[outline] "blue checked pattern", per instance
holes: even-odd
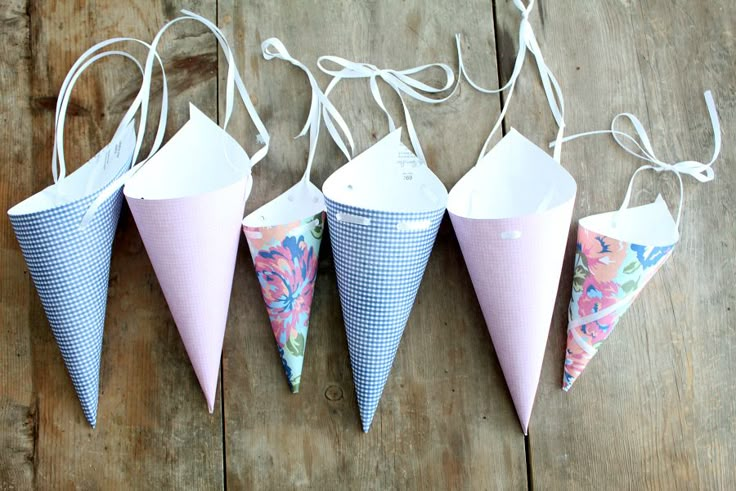
[[[408,319],[444,213],[444,209],[422,213],[402,213],[384,212],[348,206],[326,199],[329,232],[331,241],[354,381],[363,429],[368,432],[394,360],[400,340]],[[429,220],[430,226],[423,230],[398,231],[398,222]],[[346,213],[371,219],[370,226],[336,220],[337,213]]]
[[[10,220],[42,304],[82,407],[86,419],[94,427],[96,423],[99,387],[99,376],[112,244],[123,198],[121,188],[102,204],[85,230],[79,229],[82,217],[99,192],[61,206],[37,212],[20,215],[10,215]]]

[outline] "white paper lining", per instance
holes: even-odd
[[[250,175],[250,163],[247,155],[241,146],[232,137],[192,104],[190,104],[190,119],[158,152],[158,153],[129,180],[125,187],[126,196],[136,199],[171,199],[187,197],[211,192],[229,185]]]
[[[448,210],[458,216],[475,219],[501,219],[517,217],[539,213],[559,206],[574,198],[576,191],[576,183],[570,174],[548,154],[513,129],[473,168],[454,186],[449,195]]]
[[[91,159],[75,171],[56,184],[49,186],[11,208],[8,212],[9,215],[21,215],[43,211],[69,203],[93,194],[108,184],[117,176],[121,174],[122,170],[130,165],[134,150],[136,141],[134,122],[130,121],[118,138],[113,140]]]
[[[590,216],[581,219],[578,224],[588,230],[624,242],[649,246],[671,246],[679,240],[679,234],[677,226],[664,200],[660,194],[653,203]]]
[[[323,185],[323,192],[331,200],[354,207],[389,212],[417,213],[434,211],[445,207],[447,202],[447,189],[426,165],[401,142],[401,128],[398,128],[359,155],[332,174]]]

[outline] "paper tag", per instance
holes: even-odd
[[[414,170],[419,166],[423,165],[419,159],[405,146],[401,144],[397,157],[397,163],[404,181],[412,181],[414,177]]]

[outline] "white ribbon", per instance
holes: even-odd
[[[171,20],[160,29],[151,44],[145,66],[142,88],[136,100],[122,121],[127,122],[128,118],[132,119],[140,107],[141,117],[145,121],[148,110],[150,88],[152,79],[154,58],[159,58],[156,49],[165,31],[173,25],[184,20],[192,20],[202,23],[213,32],[225,54],[228,65],[226,81],[226,108],[223,129],[226,130],[234,108],[234,93],[236,87],[243,103],[258,132],[259,137],[264,145],[249,158],[251,167],[263,159],[268,152],[270,137],[255,108],[235,64],[233,55],[228,42],[219,28],[210,21],[205,18],[186,10],[181,10],[183,16]],[[100,205],[113,194],[123,185],[149,160],[153,153],[147,157],[101,192],[97,198],[92,204],[83,218],[82,227],[87,225]],[[137,158],[142,142],[142,137],[136,143],[133,160]]]
[[[416,155],[426,164],[426,160],[410,115],[402,94],[425,103],[436,104],[443,102],[453,95],[454,91],[445,98],[435,99],[426,96],[421,93],[436,94],[446,91],[453,85],[455,79],[453,71],[448,65],[441,63],[428,64],[404,70],[381,69],[373,64],[353,62],[337,56],[323,56],[318,59],[318,67],[325,73],[333,77],[325,91],[325,95],[328,95],[340,80],[348,78],[368,78],[370,82],[371,93],[379,106],[387,116],[390,131],[394,131],[396,127],[393,119],[386,108],[381,97],[377,79],[380,78],[390,86],[398,95],[404,112],[408,134]],[[446,83],[441,87],[434,87],[411,77],[416,74],[435,67],[444,71],[446,78]],[[323,62],[331,62],[342,68],[338,70],[332,70],[325,67]]]
[[[138,39],[126,37],[117,37],[96,44],[83,53],[73,65],[62,84],[56,103],[55,130],[52,158],[52,171],[54,182],[60,185],[66,176],[66,165],[64,149],[64,130],[68,105],[70,101],[73,88],[81,74],[95,62],[108,56],[117,55],[122,56],[133,61],[139,69],[142,76],[144,71],[137,59],[125,51],[118,50],[100,51],[113,44],[123,42],[133,42],[138,43],[150,49],[150,45]],[[157,60],[162,71],[163,82],[162,93],[162,107],[156,136],[149,157],[157,151],[164,137],[167,115],[167,103],[168,97],[166,77],[161,59],[156,55]],[[116,139],[120,133],[133,119],[144,91],[142,87],[138,95],[120,122],[112,140]],[[136,140],[142,144],[146,125],[146,118],[142,117],[140,121]],[[132,166],[135,161],[130,161]],[[149,97],[146,91],[145,97]]]
[[[325,125],[336,144],[350,161],[354,148],[354,142],[347,124],[335,107],[322,91],[310,70],[303,64],[292,57],[282,42],[277,38],[273,37],[264,41],[261,46],[264,58],[268,60],[276,58],[289,62],[304,71],[308,78],[312,93],[311,103],[308,117],[305,125],[297,137],[303,136],[309,132],[310,144],[306,171],[302,179],[308,181],[317,145],[322,117],[324,117]],[[335,126],[336,122],[350,147],[349,151],[343,139]]]
[[[565,125],[564,118],[564,101],[561,88],[557,80],[545,62],[531,25],[528,19],[534,5],[534,0],[530,0],[526,7],[521,0],[513,0],[514,4],[521,13],[518,40],[519,46],[511,77],[504,86],[497,89],[485,89],[474,82],[468,75],[463,62],[460,41],[460,35],[456,33],[456,44],[458,53],[459,71],[458,78],[464,77],[472,87],[481,92],[490,94],[509,91],[498,119],[485,142],[478,158],[478,163],[483,158],[494,135],[500,128],[509,106],[517,82],[523,67],[527,51],[533,54],[549,106],[558,127],[558,131],[553,156],[556,161],[560,162],[561,143],[563,139]]]
[[[233,112],[235,87],[237,87],[239,95],[253,123],[258,131],[260,140],[265,144],[249,158],[252,166],[258,163],[267,154],[270,138],[268,133],[251,101],[250,97],[235,64],[234,57],[228,42],[220,29],[208,19],[186,10],[181,10],[182,16],[169,21],[156,35],[151,44],[151,48],[146,62],[144,80],[144,86],[150,87],[152,72],[153,60],[156,55],[156,49],[165,31],[178,22],[185,20],[194,20],[203,24],[215,35],[226,57],[228,68],[226,79],[226,108],[223,129],[226,129]],[[143,99],[141,109],[144,115],[147,111],[148,99]]]
[[[712,157],[708,163],[691,160],[668,163],[661,160],[656,156],[650,140],[644,127],[638,118],[630,113],[620,113],[613,118],[610,130],[602,130],[586,132],[569,136],[563,139],[564,142],[585,136],[604,134],[611,134],[618,145],[631,155],[650,163],[640,166],[634,173],[631,178],[620,210],[626,209],[629,205],[634,179],[639,172],[650,169],[656,172],[672,172],[677,176],[680,194],[676,222],[678,230],[684,201],[684,195],[682,175],[688,175],[700,182],[708,182],[714,179],[714,173],[712,166],[719,155],[722,146],[721,128],[714,100],[711,91],[706,91],[704,95],[713,133],[714,145]],[[622,119],[628,120],[634,128],[636,137],[616,128],[617,124]],[[628,147],[627,142],[633,144],[635,148]],[[550,143],[551,147],[559,143]]]

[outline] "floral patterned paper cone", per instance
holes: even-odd
[[[229,135],[192,105],[190,120],[127,183],[124,192],[149,257],[206,399],[209,411],[213,413],[223,343],[245,202],[251,189],[250,161],[241,146]]]
[[[113,141],[93,158],[58,185],[51,186],[23,201],[9,210],[8,215],[63,359],[88,422],[95,428],[97,415],[101,355],[112,245],[122,203],[121,188],[104,200],[87,226],[80,228],[84,215],[101,192],[128,169],[133,155],[135,136],[132,125],[127,128],[120,141]],[[68,199],[63,194],[82,197]],[[86,189],[91,182],[94,191]]]
[[[321,212],[285,225],[257,227],[247,226],[243,227],[268,313],[277,347],[289,386],[293,393],[299,393],[308,331],[311,306],[317,274],[319,250],[324,227],[325,213]]]
[[[512,129],[450,192],[448,210],[479,302],[523,430],[527,433],[539,379],[563,261],[576,189],[575,181],[557,161]]]
[[[618,224],[615,228],[604,224],[611,223],[614,213],[591,216],[581,220],[578,231],[571,301],[563,382],[563,390],[568,391],[597,352],[604,341],[610,336],[620,319],[644,287],[670,256],[678,238],[675,224],[660,196],[653,204],[622,210],[616,218]],[[653,228],[662,230],[646,230],[643,238],[659,236],[667,244],[645,245],[616,239],[607,234],[631,235],[632,220],[642,225],[651,223]]]

